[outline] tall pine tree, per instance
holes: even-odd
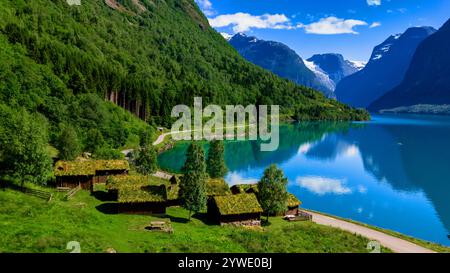
[[[202,147],[195,143],[192,143],[188,149],[186,162],[183,168],[183,177],[181,178],[179,196],[183,206],[185,209],[189,210],[189,215],[188,219],[190,220],[192,212],[198,212],[205,209],[207,200],[206,189],[207,178],[204,153]]]
[[[228,171],[225,161],[224,154],[224,145],[222,141],[217,140],[213,140],[210,144],[209,151],[208,150],[207,171],[208,173],[211,178],[221,178],[225,176]]]

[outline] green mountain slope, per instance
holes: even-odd
[[[27,60],[26,69],[35,69],[33,76],[13,68],[2,70],[1,75],[7,78],[7,72],[19,78],[18,82],[31,82],[11,85],[1,89],[0,98],[7,102],[12,99],[34,111],[40,111],[53,122],[52,118],[61,119],[58,107],[66,107],[65,99],[72,100],[71,96],[92,93],[103,99],[108,100],[132,112],[141,119],[167,125],[171,123],[169,116],[173,106],[179,104],[192,105],[194,96],[203,96],[204,104],[212,102],[219,104],[278,104],[282,106],[282,113],[300,119],[360,119],[367,118],[366,114],[325,98],[317,92],[292,84],[243,60],[216,31],[209,27],[207,20],[199,10],[193,0],[81,1],[81,6],[69,6],[65,0],[53,1],[40,0],[30,1],[13,1],[1,0],[0,21],[2,47],[12,47],[17,56]],[[17,89],[17,98],[9,92],[13,88]]]
[[[355,110],[335,101],[328,100],[318,92],[297,86],[245,61],[209,24],[193,0],[116,0],[94,1],[81,0],[81,6],[69,5],[66,0],[49,0],[17,1],[0,0],[0,136],[0,179],[9,178],[44,183],[47,176],[51,174],[51,162],[45,153],[48,149],[55,155],[55,149],[47,146],[47,142],[58,149],[63,159],[72,159],[84,151],[91,152],[98,158],[111,158],[122,157],[116,149],[137,146],[141,137],[151,134],[152,127],[148,124],[170,126],[173,121],[170,117],[172,107],[179,104],[192,105],[194,96],[203,96],[204,104],[280,104],[282,115],[299,119],[363,119],[368,117],[365,112]]]

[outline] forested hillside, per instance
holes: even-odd
[[[173,106],[179,104],[192,105],[194,96],[202,96],[204,103],[231,104],[279,104],[283,114],[299,119],[367,119],[366,112],[357,111],[335,101],[329,100],[319,93],[293,84],[247,62],[211,27],[193,0],[87,1],[82,0],[80,5],[70,5],[64,0],[50,0],[16,1],[0,0],[0,103],[2,108],[0,138],[3,147],[0,153],[1,171],[13,169],[3,165],[22,161],[15,155],[28,153],[21,148],[13,147],[9,143],[27,143],[16,138],[34,138],[33,128],[21,133],[14,125],[20,115],[24,124],[31,120],[36,121],[41,131],[39,143],[49,143],[58,148],[62,141],[68,142],[80,152],[99,150],[100,155],[115,155],[108,149],[116,149],[139,141],[139,136],[149,128],[148,123],[169,126],[171,122],[170,113]],[[18,126],[22,131],[27,129],[23,126]],[[8,152],[6,148],[18,150]]]

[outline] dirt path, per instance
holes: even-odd
[[[381,245],[386,247],[397,253],[436,253],[431,250],[402,239],[380,232],[366,227],[345,221],[334,218],[320,214],[308,211],[308,213],[313,214],[313,222],[323,225],[330,226],[351,232],[352,233],[357,234],[372,240],[378,241]]]
[[[164,133],[158,136],[158,137],[153,143],[154,146],[158,145],[164,141],[165,137],[169,135],[183,133],[187,133],[199,131],[200,130],[185,130],[187,131],[182,131],[170,132]],[[235,128],[252,127],[256,125],[252,124],[250,125],[239,126],[229,127],[223,127],[219,129],[221,129],[223,130],[231,128]],[[227,135],[223,136],[225,137],[229,136]],[[200,132],[202,130],[201,128]]]
[[[171,134],[171,132],[167,133],[164,133],[158,136],[158,137],[153,143],[154,146],[158,145],[164,141],[165,137]]]

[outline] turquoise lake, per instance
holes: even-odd
[[[418,238],[450,246],[449,236],[450,232],[450,117],[409,115],[374,115],[372,121],[359,123],[335,123],[327,122],[284,125],[280,128],[280,148],[273,152],[260,152],[259,141],[226,141],[225,152],[226,162],[229,169],[226,180],[230,185],[242,183],[256,183],[267,166],[274,163],[284,171],[289,180],[288,189],[303,202],[302,207],[327,213],[395,231]],[[160,165],[168,170],[179,171],[184,163],[188,143],[178,143],[173,149],[164,153],[159,156]]]

